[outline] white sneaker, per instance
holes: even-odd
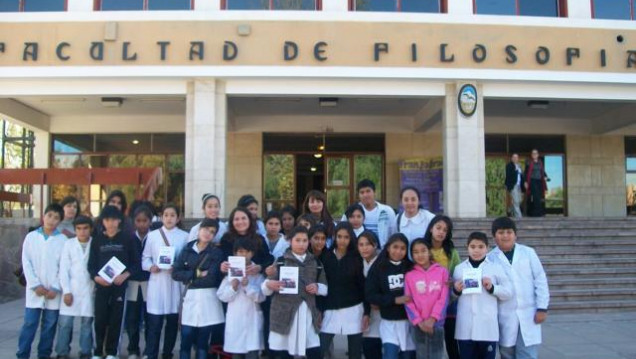
[[[109,355],[104,359],[118,359],[118,358],[117,356]]]
[[[92,356],[92,359],[102,359],[102,357],[100,356],[94,355],[96,356]]]

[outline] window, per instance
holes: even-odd
[[[94,10],[111,11],[123,11],[146,10],[189,10],[193,8],[193,0],[95,0]]]
[[[225,0],[222,8],[230,10],[321,10],[321,0]]]
[[[351,9],[357,11],[362,11],[407,12],[436,13],[441,13],[445,12],[445,1],[435,0],[353,0],[352,3]]]
[[[17,12],[21,11],[28,12],[57,11],[66,11],[66,0],[0,0],[0,12]]]
[[[501,15],[541,16],[546,17],[563,17],[567,16],[566,5],[566,0],[474,0],[474,13],[478,14]]]
[[[592,10],[593,18],[602,19],[634,20],[634,0],[592,0]]]

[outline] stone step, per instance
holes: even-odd
[[[552,268],[574,268],[578,267],[587,268],[604,268],[611,267],[615,268],[620,267],[633,267],[635,263],[634,257],[604,257],[602,258],[595,258],[592,260],[586,262],[582,262],[581,259],[575,258],[546,258],[541,260],[544,267],[548,272]]]
[[[557,278],[561,279],[576,278],[596,278],[600,277],[605,278],[613,278],[636,277],[636,266],[624,267],[615,267],[609,266],[605,268],[588,268],[581,266],[578,267],[568,268],[550,268],[547,274],[549,278]]]
[[[585,301],[565,301],[553,303],[550,303],[549,310],[551,312],[566,313],[603,312],[631,311],[636,310],[636,299],[625,299],[623,300],[607,300]]]
[[[636,294],[636,288],[595,288],[589,289],[558,289],[550,290],[550,297],[552,302],[558,303],[564,301],[586,301],[593,302],[601,300],[625,300],[631,297],[632,299]]]
[[[633,238],[636,233],[636,228],[630,229],[616,229],[612,228],[604,229],[586,229],[582,228],[580,229],[539,230],[525,231],[518,231],[518,238],[521,243],[525,240],[540,239],[552,240],[551,239],[585,238],[607,240],[622,238]],[[453,229],[453,239],[467,239],[470,233],[477,231],[485,232],[491,239],[493,237],[490,230],[479,228],[471,228],[467,229]]]
[[[548,275],[548,282],[551,291],[559,289],[565,290],[582,289],[597,289],[612,288],[616,289],[625,288],[636,288],[636,276],[628,277],[599,277],[591,278],[586,276],[582,276],[577,278],[561,278]]]

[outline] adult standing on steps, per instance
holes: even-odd
[[[525,183],[526,183],[523,173],[519,164],[519,155],[516,153],[512,153],[511,160],[506,166],[505,186],[511,198],[511,204],[508,212],[516,218],[522,218],[521,206],[522,198],[522,193],[526,191]]]
[[[531,217],[541,217],[545,215],[545,193],[547,190],[547,182],[549,179],[545,171],[544,163],[539,158],[539,153],[537,149],[533,149],[531,152],[531,159],[526,163],[525,172],[525,177],[527,214]]]
[[[364,210],[365,214],[364,225],[366,229],[371,231],[378,237],[380,244],[381,249],[392,234],[397,233],[396,224],[396,215],[394,210],[389,206],[376,201],[375,196],[375,186],[374,182],[368,179],[363,179],[357,184],[356,189],[358,193],[360,203]],[[346,216],[343,216],[342,221],[347,221]]]

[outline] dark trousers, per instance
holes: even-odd
[[[468,340],[458,340],[460,359],[495,359],[497,350],[497,342],[476,341]]]
[[[454,336],[455,334],[456,318],[450,318],[446,317],[444,325],[444,330],[446,350],[449,359],[460,359],[458,344]]]
[[[270,316],[270,311],[272,296],[267,296],[265,301],[260,303],[263,314],[264,321],[263,322],[264,347],[264,352],[268,354],[269,348],[268,340],[269,336]]]
[[[127,350],[129,355],[134,354],[139,355],[141,354],[139,345],[142,320],[147,327],[146,308],[146,304],[141,293],[141,288],[138,288],[137,301],[127,301],[126,308],[126,314],[125,325],[129,340]]]
[[[362,340],[363,351],[365,359],[382,359],[382,342],[380,338],[370,338],[364,337]]]
[[[543,181],[538,179],[531,179],[529,186],[529,191],[527,191],[527,198],[526,202],[527,208],[527,215],[531,217],[541,217],[545,215],[545,196],[543,188]]]
[[[347,335],[348,343],[348,359],[361,359],[362,355],[362,334],[357,334]],[[321,346],[322,356],[323,356],[328,352],[331,345],[333,341],[335,334],[323,333],[319,333]]]
[[[156,315],[147,312],[147,332],[146,336],[147,340],[146,344],[145,353],[148,359],[158,359],[159,346],[161,337],[161,333],[165,322],[164,341],[163,343],[162,358],[168,358],[172,357],[172,353],[176,343],[178,328],[178,314]]]
[[[315,347],[313,348],[307,348],[306,351],[306,356],[305,354],[306,359],[322,359],[322,352],[320,347]],[[290,355],[287,351],[278,351],[270,350],[270,357],[274,359],[293,359],[294,357]]]
[[[192,346],[196,344],[196,352],[195,359],[207,359],[208,345],[213,326],[197,327],[182,325],[181,330],[180,359],[190,359]]]
[[[95,318],[94,322],[95,330],[95,356],[104,356],[108,355],[117,356],[125,299],[125,287],[119,286],[102,287],[96,284],[95,301]]]

